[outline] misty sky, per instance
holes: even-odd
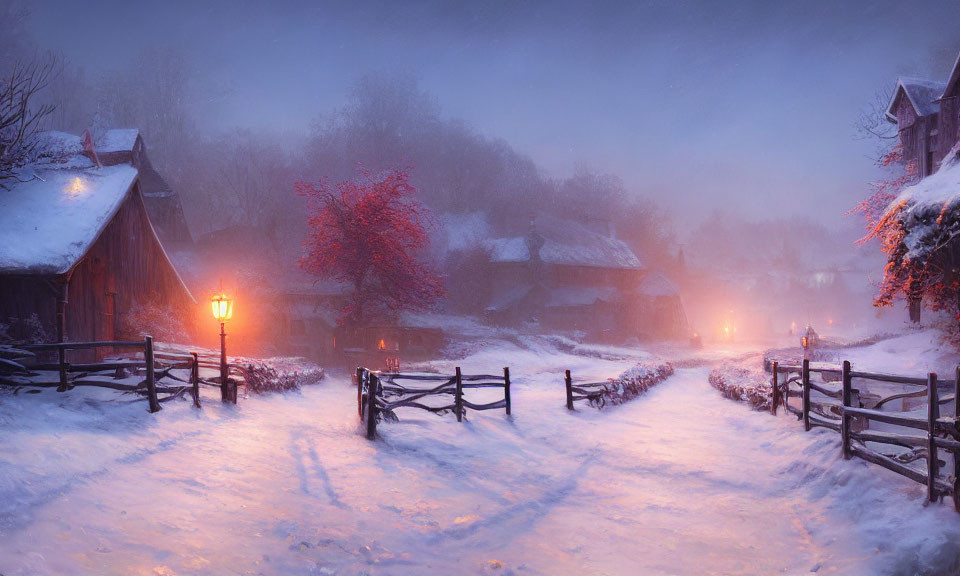
[[[143,44],[173,43],[195,57],[205,128],[257,127],[277,132],[304,133],[319,115],[343,104],[347,86],[364,73],[397,70],[413,72],[438,100],[445,116],[462,118],[488,136],[503,138],[554,176],[567,176],[579,164],[619,174],[632,189],[701,215],[718,206],[757,215],[817,215],[834,222],[866,191],[866,182],[877,175],[868,157],[874,145],[854,140],[852,124],[859,109],[900,74],[946,76],[953,61],[942,52],[960,46],[960,1],[783,2],[763,0],[747,2],[405,2],[136,2],[106,1],[31,2],[31,29],[42,46],[62,50],[94,76],[129,62]]]

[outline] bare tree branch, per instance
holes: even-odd
[[[38,136],[43,127],[43,121],[57,108],[52,104],[33,105],[39,92],[46,88],[50,80],[58,69],[58,61],[53,55],[31,63],[15,63],[9,77],[0,86],[0,187],[4,187],[3,182],[10,179],[20,180],[17,175],[17,170],[31,160],[38,143]]]

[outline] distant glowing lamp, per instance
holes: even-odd
[[[225,323],[232,318],[234,301],[222,291],[222,281],[220,293],[211,298],[211,305],[213,316],[220,324],[220,342],[221,346],[220,367],[221,396],[223,401],[231,401],[236,404],[236,387],[230,385],[226,351],[226,340]]]
[[[802,336],[801,340],[801,344],[803,349],[806,350],[809,348],[809,338],[806,336]]]
[[[378,345],[378,350],[381,351],[385,351],[387,347],[386,348],[386,343],[384,339],[380,339]]]

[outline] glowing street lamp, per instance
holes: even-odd
[[[221,347],[220,362],[220,369],[221,391],[222,401],[226,401],[230,400],[236,404],[236,393],[235,388],[231,390],[229,384],[226,351],[226,340],[225,323],[232,318],[233,310],[233,299],[229,298],[223,293],[221,284],[221,293],[211,298],[211,305],[214,318],[220,322],[220,343]]]

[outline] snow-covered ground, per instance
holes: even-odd
[[[456,362],[466,373],[491,372],[509,364],[514,382],[513,417],[497,412],[469,413],[467,423],[412,410],[398,411],[402,422],[381,424],[379,441],[367,442],[358,430],[355,389],[336,374],[299,393],[248,398],[235,408],[208,399],[201,412],[182,401],[149,416],[142,401],[128,403],[112,392],[78,389],[68,393],[0,394],[0,573],[5,574],[517,574],[955,574],[960,553],[960,517],[947,505],[923,506],[924,488],[866,462],[841,460],[838,435],[825,429],[804,433],[794,418],[769,416],[723,398],[707,384],[708,366],[683,369],[633,402],[600,412],[581,405],[575,414],[565,411],[561,371],[569,367],[580,379],[613,376],[648,354],[598,348],[564,351],[543,340],[490,343]]]

